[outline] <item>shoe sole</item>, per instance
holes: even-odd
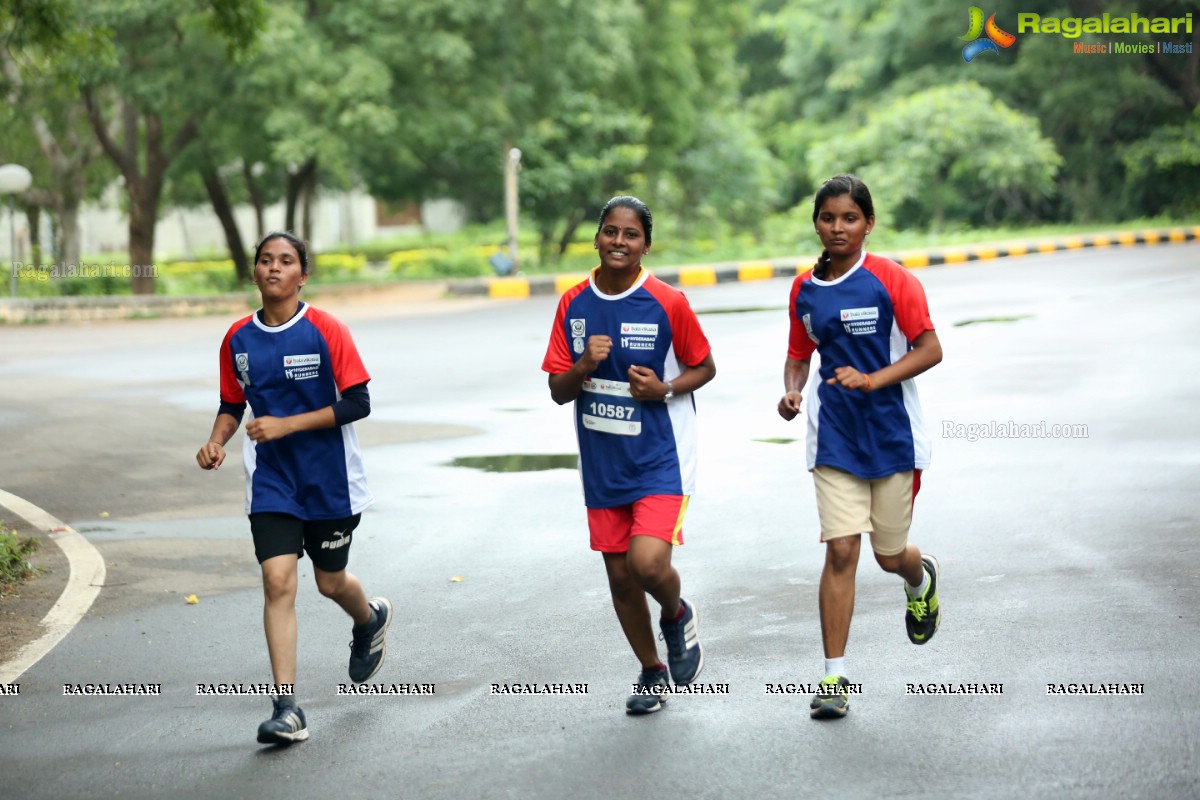
[[[375,602],[379,602],[387,608],[387,615],[382,628],[376,635],[381,635],[384,637],[383,644],[380,651],[380,658],[374,669],[365,677],[356,683],[363,683],[368,681],[378,673],[382,667],[386,659],[387,652],[386,635],[392,621],[393,615],[393,609],[389,599],[380,597],[382,598],[374,598]]]
[[[257,738],[258,742],[264,744],[289,745],[307,740],[309,736],[309,732],[307,728],[291,734],[280,733],[266,734],[260,733]]]
[[[814,719],[840,719],[845,717],[848,713],[849,708],[848,704],[839,708],[829,704],[823,704],[815,708],[810,708],[810,717]]]
[[[700,660],[695,672],[686,682],[675,681],[672,675],[672,681],[679,686],[684,686],[693,683],[703,670],[704,664],[704,649],[702,644],[699,640],[699,616],[697,607],[693,604],[685,600],[692,612],[697,642],[696,646],[699,650]]]
[[[930,563],[932,567],[933,579],[935,591],[940,591],[940,565],[936,557],[929,554],[923,554],[922,559],[922,563]],[[937,616],[934,621],[933,629],[922,639],[918,641],[910,639],[915,645],[923,645],[932,639],[940,626],[941,617],[940,596]]]

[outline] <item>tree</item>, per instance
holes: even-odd
[[[188,0],[170,0],[161,4],[123,4],[102,0],[87,7],[82,23],[105,29],[114,41],[116,63],[98,64],[83,78],[81,89],[89,120],[100,145],[122,175],[128,200],[129,259],[132,265],[153,265],[155,233],[159,203],[167,171],[174,159],[196,138],[201,119],[219,96],[221,88],[210,81],[213,70],[223,64],[224,49],[210,31],[202,9]],[[135,270],[132,281],[133,293],[154,293],[155,283],[151,274]]]
[[[1030,217],[1031,204],[1054,189],[1054,176],[1062,161],[1051,140],[1040,135],[1037,120],[1019,113],[996,100],[990,92],[978,84],[969,81],[904,96],[869,114],[864,124],[840,139],[831,139],[809,151],[809,174],[858,173],[871,187],[882,217],[891,217],[899,228],[931,224],[938,230],[949,217],[976,224],[995,221],[999,217]]]
[[[37,208],[50,209],[57,224],[56,259],[63,264],[78,264],[81,258],[79,215],[83,200],[98,196],[112,171],[98,169],[101,151],[92,133],[79,95],[73,59],[61,57],[63,53],[87,53],[100,60],[111,54],[105,42],[93,32],[71,29],[65,3],[44,1],[26,6],[18,16],[0,15],[0,93],[6,100],[4,127],[10,146],[21,140],[30,144],[17,159],[31,168],[35,176],[35,185],[25,194],[34,242],[38,241]]]

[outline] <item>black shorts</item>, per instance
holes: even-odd
[[[361,521],[361,513],[342,519],[306,521],[291,515],[279,513],[251,513],[249,517],[257,561],[261,563],[270,558],[294,553],[301,558],[306,550],[315,567],[326,572],[340,572],[347,566],[352,533]]]

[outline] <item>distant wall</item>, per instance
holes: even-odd
[[[314,201],[312,246],[318,251],[347,249],[371,239],[427,230],[434,232],[454,232],[465,222],[465,213],[460,204],[451,200],[434,200],[423,203],[415,217],[419,224],[388,225],[387,215],[381,213],[374,198],[361,192],[322,194]],[[189,259],[196,254],[224,250],[226,245],[222,228],[211,208],[206,206],[194,209],[173,209],[164,213],[157,224],[155,250],[156,259]],[[119,254],[128,251],[127,218],[121,209],[123,196],[115,184],[106,194],[102,203],[88,205],[80,215],[81,251],[84,255]],[[243,205],[234,210],[247,248],[256,244],[258,235],[253,208]],[[29,230],[24,214],[18,210],[15,221],[18,260],[29,262]],[[7,204],[3,204],[0,216],[0,249],[4,262],[10,261],[11,247]],[[285,205],[280,203],[265,208],[264,221],[267,230],[282,229],[285,217]],[[50,252],[51,225],[49,215],[43,214],[41,222],[42,239],[46,254]]]

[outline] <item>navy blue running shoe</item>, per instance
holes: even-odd
[[[272,717],[261,724],[258,729],[257,738],[258,743],[287,745],[306,740],[309,734],[304,713],[294,702],[293,698],[289,697],[285,700],[278,697],[272,697],[273,709]]]
[[[386,632],[391,622],[392,614],[392,606],[386,598],[374,598],[368,602],[375,613],[375,622],[353,627],[352,632],[351,652],[348,669],[350,678],[357,683],[365,682],[375,675],[382,666],[386,653]]]
[[[652,713],[660,710],[666,701],[665,690],[669,689],[669,675],[666,667],[652,671],[641,670],[633,687],[633,692],[626,701],[626,709],[628,715],[640,715]]]
[[[661,637],[665,642],[668,650],[668,664],[673,684],[680,686],[690,684],[700,673],[704,664],[704,652],[698,638],[698,615],[694,605],[681,599],[680,603],[684,610],[683,616],[676,622],[671,623],[660,621]]]

